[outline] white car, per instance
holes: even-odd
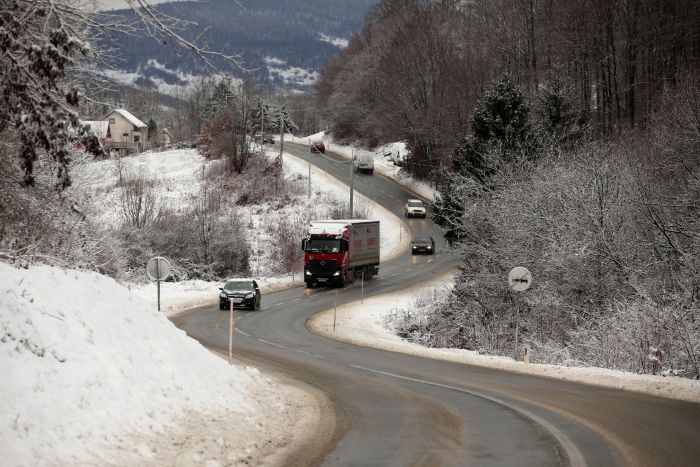
[[[421,217],[426,218],[426,210],[424,205],[422,201],[417,199],[409,199],[405,206],[405,217]]]
[[[373,175],[374,167],[374,157],[372,153],[355,153],[353,156],[353,160],[354,168],[355,172],[365,172]]]

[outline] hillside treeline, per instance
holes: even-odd
[[[434,177],[440,187],[430,215],[464,259],[451,293],[406,313],[399,325],[399,334],[426,345],[477,350],[484,353],[510,356],[524,344],[530,345],[534,362],[611,368],[631,371],[700,377],[700,82],[698,75],[700,4],[688,1],[599,1],[557,2],[526,0],[481,2],[385,0],[370,12],[363,30],[323,71],[318,89],[330,115],[334,136],[373,144],[404,140],[412,151],[406,170]],[[508,289],[507,274],[515,266],[526,266],[534,276],[533,286],[521,295]]]
[[[554,74],[570,89],[573,109],[581,123],[589,124],[596,134],[618,133],[630,128],[645,128],[664,91],[675,86],[680,76],[697,64],[700,47],[700,4],[691,0],[654,1],[650,0],[584,0],[573,2],[522,0],[456,1],[382,0],[369,12],[363,30],[353,38],[348,46],[324,67],[318,83],[320,98],[333,123],[334,134],[341,139],[360,139],[371,145],[398,140],[407,141],[414,163],[443,164],[461,136],[469,132],[468,118],[475,102],[494,78],[507,71],[531,98]]]

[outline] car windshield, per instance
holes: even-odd
[[[224,289],[228,291],[249,290],[255,290],[251,281],[231,281],[225,285]]]
[[[421,201],[410,201],[408,204],[409,207],[423,207],[423,205]]]
[[[419,243],[431,243],[432,241],[433,240],[429,237],[416,237],[414,241],[414,242]]]
[[[340,251],[340,240],[336,239],[309,239],[306,244],[306,252],[325,253],[336,253]]]

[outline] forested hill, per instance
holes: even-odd
[[[166,3],[154,7],[164,14],[192,22],[177,31],[185,38],[198,37],[198,43],[214,51],[240,55],[242,68],[249,70],[258,79],[275,87],[284,86],[291,89],[301,89],[309,86],[323,63],[338,52],[353,33],[360,30],[365,16],[376,0],[241,0],[242,7],[231,0],[211,0],[206,2],[202,1]],[[117,49],[109,55],[117,61],[118,72],[113,75],[145,85],[150,80],[155,83],[180,84],[186,75],[197,75],[206,71],[204,63],[196,54],[182,48],[170,38],[160,36],[155,40],[146,34],[128,35],[115,35],[110,46]],[[243,76],[240,68],[216,59],[217,66],[237,76]],[[133,17],[135,13],[129,9],[110,13]]]

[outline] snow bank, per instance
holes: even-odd
[[[256,370],[250,371],[231,367],[223,360],[214,356],[135,295],[110,278],[94,273],[40,266],[19,270],[0,262],[0,371],[6,378],[0,395],[0,457],[5,465],[18,465],[95,463],[107,445],[118,443],[124,434],[139,432],[145,434],[157,433],[176,417],[190,411],[207,412],[223,409],[234,412],[235,417],[227,420],[232,429],[244,431],[259,423],[258,405],[248,397],[260,377]]]
[[[348,145],[344,145],[336,143],[331,136],[323,131],[315,134],[303,137],[297,137],[290,134],[285,134],[285,141],[290,141],[297,144],[309,145],[311,141],[323,141],[327,150],[341,155],[348,160],[352,158],[353,150],[359,154],[369,154],[374,158],[375,164],[375,172],[379,173],[395,181],[415,193],[419,196],[430,201],[434,200],[437,191],[428,184],[413,177],[400,172],[400,167],[396,165],[392,160],[384,155],[397,149],[404,158],[407,153],[405,143],[401,142],[387,144],[372,151],[364,148]]]
[[[481,355],[473,351],[443,348],[427,348],[398,337],[388,323],[390,315],[412,307],[417,297],[433,287],[450,287],[451,273],[424,283],[421,289],[412,288],[363,300],[363,303],[355,302],[337,307],[336,331],[333,331],[333,310],[328,310],[316,315],[310,320],[308,325],[311,330],[327,337],[358,345],[419,356],[505,370],[513,372],[566,380],[593,385],[637,392],[672,399],[700,402],[700,381],[679,378],[637,374],[600,368],[577,368],[540,364],[527,364],[505,357]]]

